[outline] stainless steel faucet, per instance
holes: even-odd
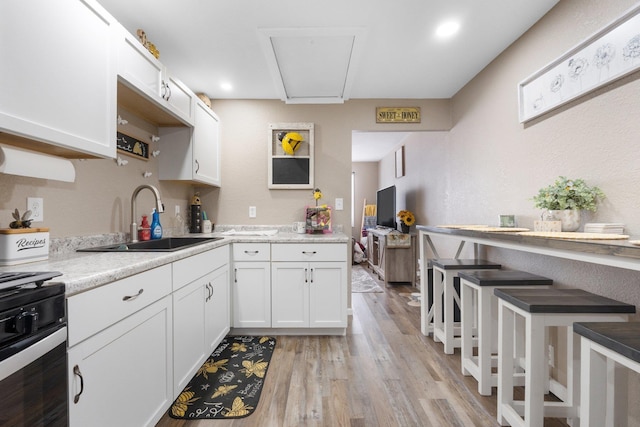
[[[143,184],[136,188],[132,194],[131,203],[131,216],[132,222],[130,227],[131,237],[131,242],[138,242],[138,233],[136,220],[137,216],[135,210],[136,204],[135,204],[138,194],[141,190],[146,188],[150,190],[154,195],[156,203],[156,209],[158,213],[164,212],[164,207],[162,202],[160,196],[159,192],[157,188],[151,185]]]

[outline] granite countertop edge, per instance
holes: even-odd
[[[343,233],[317,234],[298,234],[279,230],[277,234],[271,235],[235,235],[227,236],[217,230],[212,233],[186,234],[190,237],[223,237],[222,239],[178,250],[174,252],[76,252],[75,248],[101,245],[105,243],[95,244],[86,244],[87,239],[74,238],[74,244],[68,244],[73,250],[66,249],[50,256],[47,260],[3,267],[0,267],[0,271],[10,272],[47,271],[58,271],[63,274],[52,279],[44,284],[64,283],[66,288],[66,296],[70,297],[76,294],[164,265],[220,247],[229,245],[233,243],[349,243],[351,238]]]

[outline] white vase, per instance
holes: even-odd
[[[581,224],[581,211],[576,209],[569,209],[565,210],[552,210],[548,211],[552,214],[552,216],[561,222],[562,231],[570,232],[578,230]]]

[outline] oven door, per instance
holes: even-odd
[[[0,414],[0,426],[25,427],[37,426],[48,427],[55,426],[65,427],[68,423],[67,392],[67,372],[66,349],[67,329],[65,324],[51,330],[44,331],[36,342],[4,360],[0,361],[0,400],[2,407]]]

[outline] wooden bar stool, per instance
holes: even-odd
[[[549,288],[554,283],[551,279],[522,271],[514,270],[485,270],[473,272],[459,272],[461,296],[461,364],[463,375],[472,375],[478,382],[478,391],[481,395],[488,396],[492,394],[492,387],[497,386],[497,374],[492,373],[492,367],[496,365],[497,357],[492,356],[497,353],[498,321],[498,300],[494,293],[494,289],[507,288],[536,288],[540,289]],[[477,340],[477,356],[473,356],[474,340]],[[476,333],[472,333],[475,325]]]
[[[628,368],[640,374],[640,322],[618,323],[590,323],[574,323],[573,331],[581,337],[580,427],[626,427],[628,418],[627,411],[627,384]]]
[[[433,340],[443,342],[445,354],[453,354],[456,347],[460,348],[461,345],[459,327],[456,334],[456,327],[454,319],[454,306],[460,307],[460,298],[454,286],[454,279],[460,271],[472,271],[492,269],[500,269],[502,265],[479,259],[433,259],[431,261],[433,272]],[[440,298],[443,294],[444,298]]]
[[[495,289],[494,293],[499,299],[498,397],[497,418],[501,425],[536,427],[543,427],[544,417],[567,418],[571,425],[577,425],[579,401],[579,379],[580,349],[578,337],[571,332],[574,322],[590,322],[595,321],[622,322],[627,320],[629,314],[635,313],[635,306],[617,301],[578,289],[551,289]],[[567,361],[567,385],[563,386],[553,379],[549,380],[548,369],[548,353],[545,344],[545,336],[548,327],[564,327],[567,331]],[[524,401],[517,401],[513,399],[514,376],[514,342],[515,320],[520,315],[525,321],[525,382]],[[558,402],[544,402],[546,381],[554,382],[554,394],[563,400]]]

